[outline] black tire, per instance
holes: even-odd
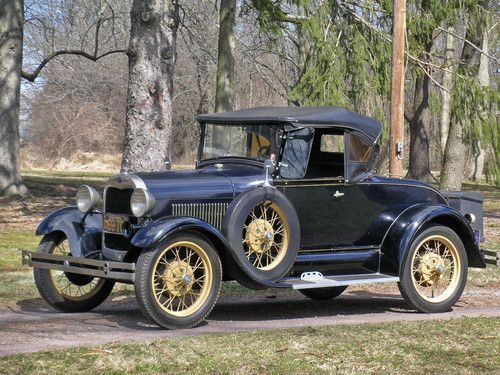
[[[157,246],[150,249],[144,249],[138,259],[136,266],[135,293],[142,312],[160,326],[169,329],[177,329],[190,328],[198,325],[205,319],[212,310],[218,298],[222,280],[222,266],[218,254],[209,242],[199,235],[192,233],[180,233],[168,237]],[[195,268],[201,258],[202,269]],[[188,296],[194,296],[198,290],[198,298],[189,297],[190,301],[187,300]],[[204,279],[202,283],[198,282],[200,278]],[[186,302],[190,302],[189,307]],[[180,310],[175,309],[180,306]]]
[[[268,285],[284,276],[292,267],[298,251],[300,240],[300,226],[298,217],[293,206],[283,194],[273,187],[259,187],[240,194],[229,206],[223,224],[223,232],[228,241],[235,256],[238,265],[247,276],[257,284]],[[268,221],[264,230],[260,229],[262,238],[269,233],[272,239],[261,239],[259,243],[252,245],[247,242],[247,234],[253,220],[249,215],[259,209],[263,216],[265,211],[272,215],[276,214],[282,223],[283,231],[281,235],[275,226],[275,222]],[[259,247],[264,250],[260,253],[250,250],[250,246]],[[265,255],[267,265],[258,265]],[[276,251],[276,255],[273,259],[272,251]],[[258,228],[257,224],[252,228]]]
[[[465,247],[457,234],[447,226],[429,226],[416,236],[406,256],[398,286],[405,301],[413,308],[421,312],[430,313],[437,313],[449,311],[458,300],[463,292],[467,280],[468,262]],[[445,289],[440,293],[437,289],[438,285]],[[426,250],[426,244],[428,249],[437,248],[433,251]],[[437,253],[439,257],[435,256],[429,253]]]
[[[61,273],[60,271],[36,268],[34,268],[34,276],[35,284],[42,298],[50,305],[58,310],[65,312],[84,312],[89,311],[98,306],[110,295],[115,283],[109,280],[71,273]],[[63,234],[56,233],[44,236],[39,245],[37,252],[45,254],[52,254],[56,251],[60,251],[62,246],[64,246],[66,238]],[[81,291],[85,291],[88,287],[88,292],[78,296]],[[68,250],[66,255],[70,255]],[[56,278],[56,273],[60,273]]]
[[[326,300],[333,299],[341,295],[347,288],[347,286],[340,286],[336,287],[321,288],[311,289],[299,289],[300,293],[309,298],[315,300]]]

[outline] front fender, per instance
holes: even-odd
[[[181,216],[167,216],[149,223],[138,231],[132,238],[131,242],[134,246],[142,248],[154,247],[163,239],[170,234],[176,231],[183,230],[195,230],[203,233],[207,233],[211,236],[215,236],[217,240],[225,244],[227,248],[229,248],[226,240],[220,231],[208,223],[198,218]]]
[[[456,232],[461,239],[465,247],[467,253],[469,266],[483,268],[485,267],[484,259],[476,242],[474,234],[469,224],[461,214],[450,206],[442,205],[430,205],[422,203],[410,207],[400,214],[388,231],[384,239],[381,250],[381,263],[380,268],[382,273],[400,274],[405,264],[408,252],[414,239],[421,229],[430,224],[437,224],[449,227]]]
[[[262,287],[262,283],[256,285],[251,275],[246,274],[238,258],[234,256],[233,251],[223,234],[217,229],[208,223],[198,218],[181,216],[168,216],[150,223],[138,231],[134,236],[130,242],[135,246],[141,248],[146,248],[155,246],[167,236],[178,231],[195,231],[206,237],[214,246],[216,250],[220,255],[224,270],[230,276],[224,280],[235,280],[244,285],[250,288],[259,289]],[[267,286],[276,286],[273,282]]]
[[[63,232],[68,240],[71,254],[76,257],[83,257],[92,252],[101,248],[102,223],[100,214],[93,213],[86,215],[79,211],[76,206],[69,206],[53,212],[46,216],[38,226],[36,230],[36,235],[45,235],[56,232]]]

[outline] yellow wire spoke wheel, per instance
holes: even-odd
[[[417,246],[411,261],[411,270],[413,286],[422,299],[432,303],[439,303],[445,301],[454,293],[458,286],[462,267],[461,260],[456,246],[446,237],[439,235],[432,235],[423,239]]]
[[[59,270],[49,270],[52,284],[56,291],[64,298],[68,300],[79,301],[83,301],[93,297],[102,287],[106,280],[91,276],[67,273]],[[64,239],[63,241],[56,245],[51,254],[66,256],[70,255],[69,245],[67,239]]]
[[[262,202],[252,209],[244,225],[243,238],[243,248],[247,259],[253,266],[260,270],[267,271],[273,269],[282,262],[287,252],[290,239],[290,226],[286,216],[282,209],[276,204],[272,202]]]
[[[152,292],[156,302],[161,309],[168,314],[178,317],[187,317],[198,311],[205,304],[209,297],[213,282],[213,273],[212,264],[207,253],[202,247],[195,243],[190,241],[180,241],[172,244],[162,251],[153,266],[151,277]]]

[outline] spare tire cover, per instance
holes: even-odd
[[[236,261],[243,271],[254,281],[268,284],[281,278],[289,271],[293,264],[299,248],[300,240],[300,226],[298,217],[292,203],[279,191],[273,187],[259,187],[240,194],[229,206],[223,222],[223,232],[229,243],[234,254]]]

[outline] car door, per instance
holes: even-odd
[[[336,129],[321,128],[315,130],[307,169],[301,178],[296,174],[291,177],[285,173],[280,173],[284,178],[280,181],[284,193],[296,209],[301,225],[301,250],[351,249],[371,247],[373,245],[371,237],[367,235],[373,222],[384,209],[383,205],[372,200],[365,192],[365,186],[359,186],[355,183],[351,184],[345,176],[345,160],[353,155],[345,155],[349,133]],[[286,147],[283,154],[285,160],[287,160]]]

